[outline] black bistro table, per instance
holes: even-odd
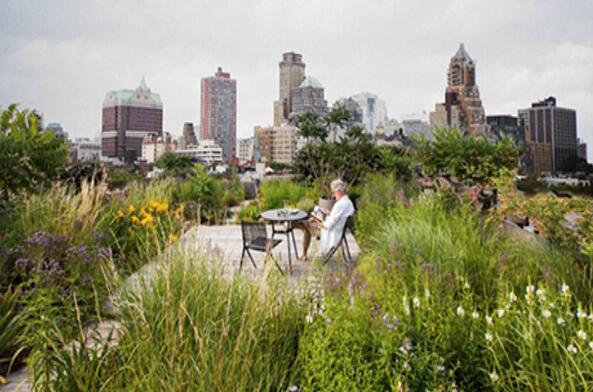
[[[272,226],[272,240],[275,234],[285,234],[287,238],[287,242],[289,266],[289,273],[292,274],[291,249],[291,237],[295,255],[298,260],[298,254],[296,242],[292,225],[292,222],[306,219],[309,215],[305,212],[297,209],[286,209],[274,209],[265,211],[261,213],[261,217],[265,220],[271,222]],[[281,228],[277,226],[282,223],[285,223],[285,227]]]

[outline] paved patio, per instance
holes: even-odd
[[[241,225],[225,225],[223,226],[197,226],[190,229],[180,240],[183,252],[205,251],[209,254],[213,253],[218,255],[224,264],[225,272],[231,275],[238,274],[243,243]],[[286,235],[277,234],[274,239],[282,239],[281,243],[274,248],[272,253],[284,271],[288,272],[288,253]],[[292,278],[306,277],[312,272],[312,262],[297,261],[291,242],[292,272]],[[265,253],[252,251],[253,257],[259,269],[254,269],[247,255],[244,260],[242,273],[256,276],[261,273],[264,263]],[[347,240],[352,257],[355,262],[360,254],[360,250],[352,234],[348,231]],[[299,256],[302,252],[303,234],[301,230],[295,230],[295,237]],[[313,238],[309,252],[309,258],[316,253],[318,241]],[[267,227],[269,238],[271,235],[271,227]],[[339,250],[333,258],[340,258]]]

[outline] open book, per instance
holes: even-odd
[[[311,217],[321,222],[323,222],[325,219],[327,215],[325,212],[323,212],[319,206],[315,206],[312,212],[311,213]]]

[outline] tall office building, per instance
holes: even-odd
[[[569,172],[574,170],[577,157],[577,143],[576,114],[575,110],[557,107],[555,97],[550,97],[544,100],[532,104],[531,108],[518,110],[520,124],[524,129],[526,143],[531,153],[533,161],[533,171],[537,174],[544,172]]]
[[[324,97],[324,89],[319,81],[311,77],[306,77],[299,86],[292,91],[292,110],[289,117],[291,122],[295,123],[301,115],[307,112],[314,112],[322,119],[328,112],[327,102]]]
[[[220,66],[214,76],[202,78],[201,83],[201,117],[200,140],[212,140],[222,148],[224,161],[228,162],[236,156],[236,113],[237,109],[236,96],[236,80],[231,78],[229,73],[223,72]]]
[[[466,51],[463,44],[461,44],[456,54],[451,58],[448,73],[448,84],[445,94],[445,103],[436,103],[434,112],[430,113],[430,121],[432,126],[439,127],[450,127],[462,130],[468,135],[473,136],[489,136],[489,129],[486,122],[485,113],[482,104],[478,87],[476,83],[476,64]]]
[[[283,58],[279,65],[279,100],[274,102],[274,125],[279,126],[288,122],[290,114],[293,112],[292,93],[295,88],[299,87],[305,78],[305,64],[302,60],[302,55],[293,52],[283,53]]]
[[[127,162],[134,162],[142,155],[142,144],[145,137],[151,134],[161,136],[163,125],[163,106],[159,94],[153,93],[143,77],[140,84],[135,90],[125,89],[108,92],[103,102],[101,142],[101,152],[104,157],[118,158]]]
[[[377,126],[384,126],[387,119],[387,108],[384,100],[380,99],[377,95],[366,92],[364,92],[352,96],[352,99],[357,102],[362,112],[362,122],[368,133],[372,134]]]
[[[197,145],[198,143],[196,135],[194,129],[194,124],[190,122],[185,122],[183,128],[183,134],[182,132],[184,143],[186,146]]]

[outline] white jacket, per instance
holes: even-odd
[[[324,221],[323,224],[324,227],[321,232],[320,245],[320,252],[325,253],[333,247],[338,245],[345,225],[348,218],[355,213],[353,202],[346,196],[342,196],[334,205],[330,213]]]

